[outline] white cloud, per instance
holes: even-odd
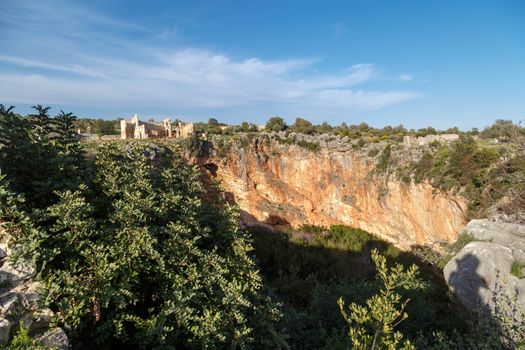
[[[91,70],[83,66],[78,64],[74,64],[70,66],[62,66],[54,64],[47,63],[35,61],[27,59],[13,57],[0,54],[0,62],[8,63],[22,67],[39,68],[47,70],[71,73],[88,76],[93,76],[104,77],[105,75],[101,73]]]
[[[412,76],[414,75],[407,74],[403,74],[398,77],[398,80],[405,82],[407,82],[412,81],[414,77]]]
[[[374,76],[372,65],[356,65],[338,75],[330,75],[314,78],[292,79],[289,75],[290,71],[301,70],[309,66],[306,62],[301,60],[279,61],[264,61],[254,58],[236,61],[222,54],[191,49],[175,52],[162,62],[145,65],[113,62],[108,68],[101,65],[90,70],[81,66],[63,67],[50,64],[12,58],[4,61],[56,71],[76,73],[70,76],[15,73],[0,75],[0,80],[4,82],[0,87],[0,95],[11,100],[23,103],[45,103],[111,105],[130,103],[150,105],[181,106],[188,108],[241,106],[262,103],[301,103],[305,106],[320,107],[318,106],[363,109],[377,109],[395,103],[417,97],[416,93],[399,91],[354,91],[352,87],[368,81]],[[76,78],[76,74],[85,75],[82,79]]]
[[[20,47],[48,46],[49,51],[19,50],[18,45],[0,56],[0,96],[9,103],[23,103],[66,104],[82,106],[122,106],[161,107],[168,111],[176,112],[177,108],[210,108],[249,107],[256,111],[258,107],[274,105],[278,108],[300,106],[304,110],[373,110],[418,97],[417,92],[367,89],[360,85],[374,81],[378,75],[373,64],[355,64],[336,72],[311,74],[319,60],[310,58],[285,59],[239,58],[206,49],[182,47],[169,47],[127,39],[126,35],[119,35],[119,30],[144,31],[140,26],[123,22],[95,12],[71,7],[65,3],[51,11],[46,5],[9,9],[0,24],[10,23],[16,30],[7,34],[18,38]],[[178,35],[178,30],[174,28],[150,34],[161,41]],[[409,81],[413,78],[405,73],[398,80]],[[55,23],[51,23],[39,16],[48,14]],[[101,39],[100,26],[107,28]],[[37,39],[34,35],[35,30],[41,34]],[[340,25],[335,32],[345,30]]]

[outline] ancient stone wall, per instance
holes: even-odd
[[[185,138],[194,134],[194,127],[193,123],[187,123],[179,122],[174,127],[172,124],[171,119],[167,118],[162,123],[148,122],[140,122],[136,114],[134,117],[129,120],[121,119],[121,139],[127,139],[132,138],[137,139],[160,138]]]
[[[406,145],[427,145],[433,142],[447,142],[454,141],[459,139],[459,134],[440,134],[438,135],[429,135],[418,137],[411,135],[407,135],[403,137],[403,143]]]

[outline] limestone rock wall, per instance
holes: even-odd
[[[525,337],[525,226],[521,225],[498,222],[483,219],[470,221],[465,229],[475,241],[468,244],[448,262],[443,271],[446,282],[462,304],[469,310],[473,312],[488,312],[488,315],[492,315],[511,342],[521,343]]]
[[[242,218],[245,223],[289,224],[295,227],[304,224],[326,226],[342,224],[360,228],[375,234],[401,247],[407,248],[413,245],[432,244],[443,241],[453,241],[465,224],[466,201],[463,197],[439,191],[427,183],[407,184],[385,174],[377,174],[378,157],[368,157],[362,152],[353,149],[348,145],[341,147],[322,147],[316,153],[298,146],[283,144],[276,141],[252,140],[249,146],[228,149],[226,157],[202,159],[201,163],[208,169],[213,168],[212,175],[219,179],[229,199],[238,204],[242,211]]]

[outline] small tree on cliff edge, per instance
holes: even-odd
[[[312,123],[305,119],[301,118],[296,118],[295,123],[289,128],[292,130],[299,133],[308,134],[312,134],[315,132],[315,128],[312,124]]]
[[[286,130],[288,127],[283,118],[275,116],[277,117],[274,117],[270,118],[266,124],[265,129],[267,131],[272,131],[277,132]]]

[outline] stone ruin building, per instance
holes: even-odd
[[[153,122],[141,122],[136,114],[131,119],[127,120],[125,119],[121,120],[121,139],[137,139],[160,138],[185,138],[194,135],[194,127],[193,123],[179,122],[173,124],[170,118],[164,119],[161,123]]]
[[[432,142],[438,141],[439,142],[447,142],[454,141],[459,139],[459,134],[440,134],[438,135],[428,135],[420,137],[409,135],[403,137],[403,143],[406,145],[426,145]]]

